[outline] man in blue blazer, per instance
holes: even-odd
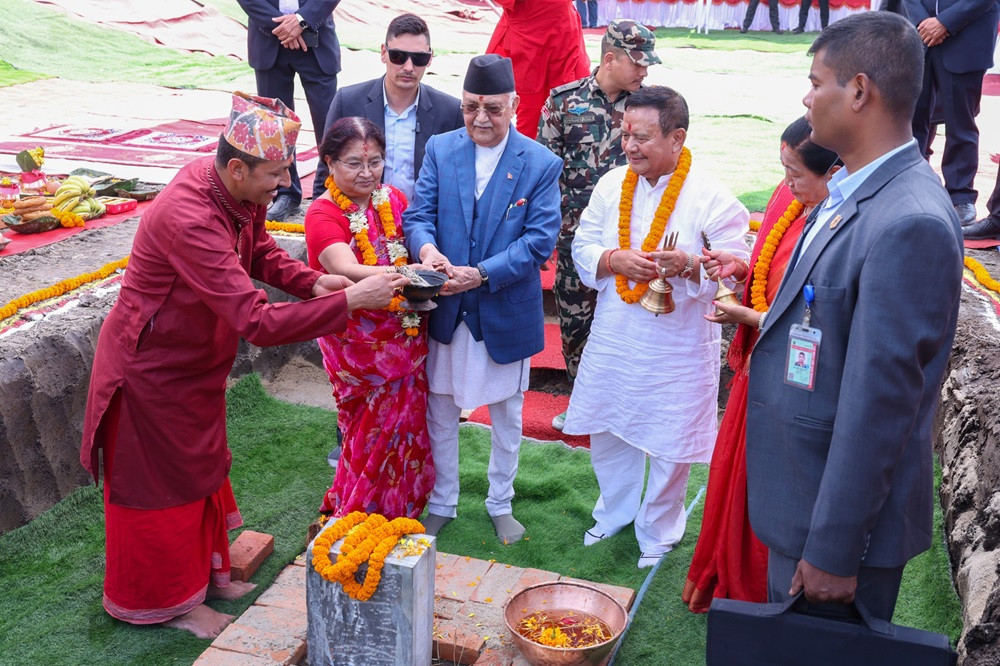
[[[926,50],[922,91],[913,116],[913,133],[924,155],[928,157],[931,138],[932,116],[936,107],[942,109],[945,126],[945,145],[942,157],[942,168],[945,184],[963,226],[975,223],[977,192],[973,184],[978,168],[979,131],[975,119],[979,110],[985,71],[992,67],[1000,9],[997,0],[902,0],[906,14],[917,28]]]
[[[752,354],[747,412],[747,473],[750,519],[754,532],[769,548],[768,581],[771,601],[781,601],[802,590],[810,601],[847,603],[856,598],[876,617],[891,620],[905,562],[931,546],[933,503],[933,422],[957,321],[962,273],[961,231],[951,200],[912,139],[910,117],[920,91],[923,48],[916,30],[903,17],[885,11],[853,15],[830,25],[812,44],[811,89],[804,100],[814,142],[838,153],[845,165],[829,182],[829,197],[811,213]],[[804,349],[809,369],[792,367]]]
[[[561,221],[558,181],[563,162],[535,141],[519,134],[510,124],[518,105],[510,59],[493,54],[473,57],[465,79],[462,101],[465,128],[435,136],[428,141],[412,207],[404,213],[403,228],[411,256],[448,274],[449,278],[430,317],[427,370],[430,388],[427,420],[437,477],[423,525],[431,535],[456,516],[458,499],[458,427],[461,410],[488,404],[492,426],[487,508],[502,544],[513,543],[522,537],[525,529],[512,515],[513,482],[516,475],[521,434],[523,391],[527,389],[530,357],[544,348],[542,296],[539,268],[553,253]]]
[[[420,82],[433,57],[428,26],[424,20],[413,14],[403,14],[393,19],[388,26],[385,41],[381,48],[381,58],[386,68],[385,76],[339,89],[326,116],[323,133],[339,118],[355,116],[369,118],[386,136],[386,153],[383,181],[396,187],[412,200],[417,176],[423,161],[427,140],[432,136],[464,126],[459,100]],[[330,171],[322,160],[316,171],[313,190],[314,197],[323,192]]]
[[[332,13],[341,0],[237,0],[248,16],[248,62],[255,71],[258,94],[265,97],[276,97],[294,110],[294,79],[297,72],[306,95],[317,144],[321,143],[325,117],[337,90],[337,75],[340,70],[340,50]],[[283,220],[300,206],[302,191],[294,160],[290,170],[291,182],[289,186],[279,188],[267,214],[269,220]]]

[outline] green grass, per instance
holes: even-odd
[[[46,75],[30,71],[19,69],[15,67],[6,61],[0,60],[0,87],[4,87],[28,82],[39,79],[46,78]]]
[[[103,572],[103,508],[97,488],[81,488],[27,526],[0,536],[0,587],[5,591],[4,611],[0,616],[0,655],[14,655],[16,663],[131,665],[190,664],[210,643],[178,630],[128,625],[109,618],[100,607]],[[441,531],[438,543],[441,551],[553,571],[569,576],[639,589],[647,573],[636,568],[639,550],[631,528],[588,549],[582,546],[582,533],[592,525],[590,515],[598,490],[587,452],[557,444],[525,443],[521,451],[521,471],[515,483],[514,513],[528,527],[525,540],[505,547],[498,543],[484,505],[490,433],[474,425],[460,429],[461,480],[460,517]],[[260,594],[286,564],[304,549],[304,534],[332,477],[325,458],[334,441],[335,415],[329,411],[280,403],[266,395],[258,379],[251,375],[230,389],[228,430],[234,458],[231,479],[247,528],[274,534],[277,548],[253,578],[259,589],[240,601],[212,603],[220,611],[238,615]],[[702,516],[700,502],[691,516],[685,538],[661,565],[645,596],[619,653],[618,663],[631,666],[704,664],[706,616],[689,613],[679,599]],[[907,566],[895,621],[948,634],[954,641],[961,630],[959,602],[951,585],[941,529],[941,510],[935,509],[935,547]],[[707,466],[693,467],[687,501],[706,483]]]
[[[819,33],[807,33],[795,35],[790,32],[780,35],[767,31],[753,31],[743,35],[736,30],[713,30],[706,34],[698,34],[695,30],[686,28],[659,28],[655,31],[657,48],[691,48],[705,50],[736,51],[748,50],[771,53],[800,53],[804,55]]]
[[[714,115],[693,115],[685,144],[692,151],[693,161],[697,164],[708,164],[712,174],[725,184],[751,211],[763,209],[778,182],[783,178],[783,171],[778,157],[779,137],[787,124],[751,115],[718,116]]]
[[[0,6],[0,25],[4,25],[4,35],[0,43],[0,58],[16,68],[43,72],[47,75],[85,81],[107,81],[110,72],[113,80],[143,83],[179,88],[232,88],[234,81],[253,75],[247,64],[231,58],[179,51],[151,44],[134,35],[94,23],[85,22],[30,0],[5,0]]]

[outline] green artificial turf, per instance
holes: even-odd
[[[0,25],[4,25],[3,38],[0,42],[0,58],[17,68],[43,72],[50,76],[87,81],[107,81],[110,73],[113,80],[135,82],[179,88],[219,88],[232,89],[234,82],[244,78],[253,86],[252,72],[246,63],[227,57],[185,52],[151,44],[134,35],[97,24],[80,20],[50,7],[28,0],[5,0],[0,5]]]
[[[45,75],[30,71],[19,69],[15,67],[6,61],[0,60],[0,87],[4,87],[24,83],[43,78],[47,78]]]
[[[0,663],[132,665],[189,664],[211,643],[178,630],[153,626],[137,627],[113,620],[100,608],[103,567],[103,513],[99,491],[93,486],[78,490],[28,525],[0,536],[0,589],[4,590],[4,612],[0,614]],[[587,451],[554,444],[525,443],[522,447],[513,511],[528,529],[525,540],[509,546],[499,545],[484,507],[490,431],[471,424],[460,429],[461,485],[459,517],[440,532],[438,544],[441,551],[552,571],[577,578],[639,588],[649,571],[636,569],[639,550],[631,528],[588,549],[582,546],[582,533],[593,524],[590,515],[598,491]],[[260,587],[242,600],[211,603],[218,610],[239,615],[304,547],[305,532],[333,475],[325,459],[335,440],[336,414],[327,410],[284,404],[267,396],[256,375],[242,380],[229,391],[228,429],[233,458],[231,478],[245,523],[244,528],[274,534],[276,548],[252,579]],[[699,528],[702,502],[691,514],[685,539],[665,559],[645,595],[620,650],[617,664],[632,666],[704,664],[706,615],[691,614],[679,600]],[[935,509],[935,548],[908,565],[896,617],[898,623],[946,633],[955,641],[961,629],[959,602],[951,585],[941,529],[941,510]],[[707,466],[694,465],[689,483],[688,502],[706,482]]]

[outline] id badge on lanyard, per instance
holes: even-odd
[[[803,289],[806,306],[802,323],[791,325],[789,332],[789,339],[784,382],[788,385],[810,391],[814,391],[818,362],[818,358],[822,337],[822,330],[810,326],[811,316],[811,311],[814,301],[815,292],[812,284],[806,284]]]

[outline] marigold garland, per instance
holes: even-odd
[[[31,292],[10,301],[0,308],[0,322],[14,315],[19,311],[37,303],[57,297],[78,288],[82,285],[102,279],[127,266],[130,257],[126,256],[122,259],[105,265],[93,272],[83,274],[64,280],[45,288]]]
[[[974,258],[966,256],[964,262],[965,267],[972,271],[977,280],[987,289],[1000,294],[1000,283],[992,277],[984,266]]]
[[[49,211],[52,216],[59,220],[62,227],[66,228],[81,227],[85,227],[85,221],[81,216],[76,214],[71,211],[65,211],[53,208]]]
[[[757,312],[766,312],[769,307],[766,300],[766,292],[767,280],[773,258],[781,239],[794,221],[800,217],[805,207],[805,205],[794,198],[769,232],[765,240],[753,270],[753,282],[751,286],[751,305]]]
[[[368,237],[368,223],[366,214],[340,190],[331,174],[326,180],[325,184],[333,200],[348,218],[351,232],[362,255],[364,265],[372,266],[379,265],[375,249]],[[371,201],[378,215],[386,241],[387,250],[391,264],[397,266],[407,265],[409,256],[394,220],[387,186],[381,185],[372,192]],[[419,334],[419,315],[412,311],[402,308],[403,297],[398,295],[392,299],[387,309],[400,315],[401,324],[407,336],[413,337]]]
[[[749,230],[752,232],[758,232],[761,227],[761,220],[753,219],[749,219]]]
[[[676,169],[670,179],[658,206],[649,231],[640,248],[646,252],[654,252],[662,240],[667,225],[675,207],[682,187],[691,167],[691,154],[689,148],[683,147]],[[634,193],[638,182],[639,176],[629,167],[622,185],[621,196],[619,207],[619,248],[623,250],[631,249],[631,221]],[[621,274],[616,274],[616,291],[625,303],[637,303],[648,288],[648,283],[636,283],[635,288],[629,288],[627,278]]]
[[[423,533],[424,529],[421,523],[409,518],[397,518],[390,521],[378,514],[366,514],[362,512],[354,512],[338,520],[328,527],[316,538],[313,548],[313,568],[326,580],[340,584],[348,595],[360,601],[368,601],[376,590],[381,578],[381,572],[386,558],[404,535]],[[368,560],[368,568],[363,583],[358,583],[354,576],[363,561]],[[330,553],[333,543],[344,537],[336,563],[331,562]]]
[[[304,224],[298,223],[289,223],[274,221],[265,221],[265,229],[269,231],[279,231],[283,232],[304,234],[305,231]]]

